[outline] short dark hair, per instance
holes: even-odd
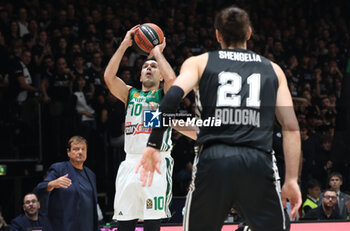
[[[156,62],[158,61],[154,58],[156,57],[148,57],[150,58],[146,58],[144,61],[144,63],[148,61],[156,61]]]
[[[337,191],[336,190],[331,188],[328,188],[324,190],[323,194],[324,196],[325,192],[330,191],[331,192],[335,192],[337,195]]]
[[[338,177],[342,182],[343,180],[343,178],[341,173],[337,172],[332,172],[329,176],[328,180],[329,182],[331,178],[335,176]]]
[[[214,27],[221,33],[222,37],[224,43],[228,46],[232,44],[245,42],[247,39],[246,35],[249,31],[251,27],[251,22],[248,13],[244,10],[235,6],[231,6],[221,10],[215,17]]]
[[[33,192],[30,192],[26,193],[23,197],[23,204],[24,202],[24,198],[28,195],[35,195],[35,196],[38,200],[38,196]]]
[[[86,143],[86,145],[88,144],[86,139],[84,137],[80,136],[74,136],[70,138],[68,142],[67,149],[71,150],[69,149],[71,149],[71,144],[74,142],[83,143],[81,142]]]
[[[321,189],[321,186],[318,180],[314,179],[310,179],[307,184],[307,189],[311,189],[316,187],[320,187]]]

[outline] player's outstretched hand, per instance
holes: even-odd
[[[146,148],[142,156],[140,161],[137,166],[136,171],[137,174],[141,166],[142,167],[140,173],[140,178],[143,187],[146,186],[148,180],[148,186],[149,188],[152,184],[155,169],[160,175],[161,173],[160,169],[161,159],[161,155],[159,150],[151,147],[146,147]]]
[[[301,193],[299,187],[299,186],[296,180],[291,180],[285,182],[282,188],[281,196],[282,198],[282,202],[285,209],[287,200],[287,198],[290,203],[291,208],[289,216],[291,217],[289,218],[295,219],[297,213],[302,203]]]

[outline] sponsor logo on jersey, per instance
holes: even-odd
[[[125,126],[125,134],[128,135],[146,134],[150,134],[151,130],[151,128],[149,127],[144,127],[143,124],[131,124],[129,121]]]
[[[123,215],[122,211],[121,211],[117,214],[119,215]]]
[[[135,98],[131,101],[140,103],[145,101],[146,99],[146,98],[142,96],[138,96],[138,98]]]
[[[138,92],[134,92],[133,97],[138,98],[140,95]]]
[[[153,208],[153,204],[152,199],[147,199],[146,204],[146,208],[148,209],[152,209]]]
[[[139,134],[150,134],[151,132],[151,128],[145,127],[144,128],[143,124],[139,124],[136,128],[136,130],[134,134],[134,135]]]
[[[158,129],[161,125],[161,113],[158,109],[156,110],[145,110],[143,113],[143,121],[144,127],[149,128],[157,127]]]

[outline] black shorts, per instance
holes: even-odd
[[[229,211],[232,207],[239,211],[240,214],[253,231],[282,231],[289,230],[290,226],[290,222],[287,214],[283,208],[280,196],[280,186],[277,168],[273,162],[273,155],[253,148],[237,146],[231,146],[223,144],[213,144],[213,145],[203,148],[202,152],[196,157],[193,169],[193,180],[187,197],[186,206],[186,210],[184,218],[184,231],[220,231]]]

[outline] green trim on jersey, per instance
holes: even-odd
[[[126,107],[125,113],[125,149],[124,147],[126,153],[142,153],[143,143],[145,147],[152,128],[147,128],[143,127],[143,121],[144,111],[149,110],[156,110],[159,106],[164,95],[164,92],[162,88],[146,92],[132,87],[129,91]],[[171,128],[166,129],[166,135],[163,136],[161,151],[163,152],[172,150],[171,132]],[[151,101],[155,104],[156,108],[152,108],[150,105]]]
[[[166,162],[167,170],[166,176],[167,184],[166,192],[165,197],[166,195],[165,202],[166,200],[165,212],[169,218],[170,216],[171,218],[170,205],[171,207],[172,197],[172,173],[173,169],[172,168],[174,164],[174,163],[173,159],[172,162],[169,158],[165,158]]]
[[[160,104],[163,96],[164,95],[163,90],[162,88],[155,90],[145,92],[141,90],[139,90],[135,88],[131,88],[129,91],[127,103],[126,108],[126,115],[128,112],[128,107],[131,103],[135,103],[132,101],[138,101],[138,98],[142,98],[140,99],[146,98],[145,101],[145,103],[150,104],[148,103],[152,102]],[[140,114],[135,113],[136,109],[137,106],[133,107],[131,112],[130,115],[133,116],[137,116]],[[145,108],[145,110],[152,110],[152,108],[150,106],[149,108]],[[140,110],[143,111],[144,107],[143,109],[142,106]],[[135,104],[138,105],[139,105],[143,102],[140,102],[140,104]]]
[[[171,136],[170,133],[170,129],[167,129],[166,132],[165,145],[163,141],[163,143],[162,147],[163,146],[161,150],[163,151],[167,151],[171,149],[172,148],[170,144],[169,146],[169,140]]]

